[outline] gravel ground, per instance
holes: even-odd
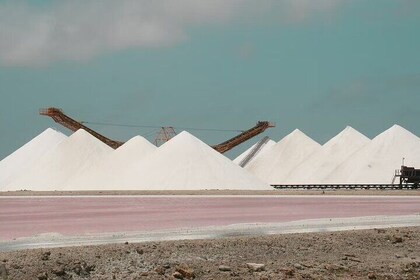
[[[410,228],[403,228],[334,232],[262,236],[258,237],[234,237],[212,240],[173,241],[126,244],[29,250],[4,253],[0,253],[0,279],[156,279],[367,279],[420,279],[420,226]]]

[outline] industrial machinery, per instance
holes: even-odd
[[[243,158],[239,164],[241,167],[245,167],[262,149],[269,141],[271,139],[267,136],[266,136],[260,140],[260,141],[256,143],[249,153]]]
[[[159,146],[168,141],[175,136],[176,136],[176,133],[174,127],[161,127],[160,131],[158,132],[154,141],[155,146]]]
[[[414,188],[418,188],[418,187],[420,183],[420,169],[416,169],[413,167],[401,166],[401,169],[395,171],[393,182],[394,182],[396,177],[399,177],[399,184],[401,188],[403,185],[412,184]]]
[[[79,129],[83,129],[95,137],[109,146],[115,149],[119,147],[124,144],[124,142],[112,140],[83,125],[83,123],[75,120],[65,114],[62,110],[58,108],[51,107],[49,108],[39,110],[40,115],[49,116],[56,122],[71,130],[75,132]],[[259,121],[255,126],[228,140],[220,144],[211,147],[221,153],[224,153],[230,150],[244,142],[264,132],[267,128],[275,127],[274,123],[266,121]],[[157,140],[164,141],[169,140],[171,136],[176,135],[174,130],[171,126],[171,131],[174,131],[170,134],[166,133],[163,135],[166,137],[159,137],[159,133]],[[160,133],[166,129],[163,127]]]
[[[50,107],[52,108],[40,109],[40,115],[48,116],[52,118],[56,122],[71,130],[75,132],[80,129],[83,129],[101,141],[114,149],[115,149],[125,143],[117,141],[112,140],[102,135],[87,127],[81,123],[65,115],[61,109]]]
[[[256,125],[250,129],[249,129],[234,137],[220,144],[211,147],[213,147],[213,148],[221,153],[224,153],[230,150],[244,142],[260,134],[269,128],[275,127],[275,124],[271,122],[265,121],[258,121]]]

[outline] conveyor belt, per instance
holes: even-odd
[[[268,136],[265,136],[264,138],[259,141],[245,157],[240,163],[239,166],[244,167],[256,156],[256,154],[260,152],[263,147],[267,144],[270,139]]]
[[[419,186],[415,184],[402,184],[404,185],[396,184],[297,184],[293,185],[271,184],[276,189],[386,189],[390,190],[413,189],[419,189]]]
[[[111,147],[115,149],[119,147],[124,144],[124,142],[112,140],[83,125],[82,122],[75,120],[65,114],[62,110],[58,108],[51,107],[44,109],[40,109],[39,113],[42,115],[51,117],[54,121],[75,132],[79,129],[83,129],[98,139]],[[221,153],[224,153],[230,150],[244,142],[259,134],[264,132],[268,128],[276,127],[274,123],[266,121],[259,121],[255,126],[228,140],[220,144],[212,146],[215,150]]]

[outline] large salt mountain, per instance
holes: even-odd
[[[287,176],[286,181],[287,184],[323,184],[326,178],[336,167],[342,163],[354,153],[369,143],[370,139],[356,130],[349,126],[337,135],[326,143],[317,151],[311,155],[300,164],[293,169]]]
[[[34,162],[44,154],[55,147],[68,137],[63,134],[53,129],[49,128],[44,131],[0,162],[0,190],[2,190],[20,174],[25,172],[32,166]]]
[[[259,151],[254,156],[248,163],[248,164],[257,158],[261,155],[270,150],[270,148],[274,146],[276,143],[276,142],[270,139],[269,139]],[[258,144],[258,142],[257,142],[248,149],[233,160],[233,162],[239,165],[243,159],[249,155]]]
[[[7,187],[8,190],[19,190],[23,189],[40,191],[59,190],[64,190],[64,186],[68,180],[80,174],[83,170],[88,168],[96,162],[101,161],[108,154],[114,150],[82,129],[80,129],[58,145],[53,149],[46,153],[33,163],[31,168],[9,184]]]
[[[395,170],[400,168],[403,158],[405,158],[405,165],[411,166],[420,167],[420,138],[398,125],[394,126],[377,136],[369,143],[349,158],[335,169],[327,176],[326,183],[356,184],[354,183],[362,184],[366,183],[375,184],[391,184]]]
[[[287,174],[296,166],[305,160],[309,156],[315,152],[320,148],[320,144],[319,144],[299,130],[297,129],[272,146],[270,150],[254,160],[244,168],[246,169],[264,181],[270,184],[284,184]]]
[[[153,153],[134,164],[128,167],[119,174],[118,182],[114,182],[115,186],[120,186],[125,189],[158,190],[192,190],[215,189],[262,190],[268,190],[272,189],[269,185],[264,183],[200,140],[187,132],[183,131],[160,147]]]
[[[140,160],[149,154],[155,151],[156,147],[148,141],[142,136],[135,136],[107,156],[101,161],[96,162],[79,174],[75,176],[65,184],[65,189],[80,190],[120,190],[125,188],[119,180],[119,174],[130,165]]]

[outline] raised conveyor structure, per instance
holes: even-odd
[[[213,148],[221,153],[224,153],[230,150],[244,142],[262,133],[267,129],[270,128],[275,127],[275,124],[271,122],[265,121],[259,121],[254,127],[250,129],[245,131],[238,135],[220,144],[211,147],[213,147]]]
[[[82,124],[82,123],[75,120],[64,114],[64,113],[61,109],[50,107],[52,108],[40,109],[39,113],[42,115],[51,117],[54,121],[75,132],[80,129],[83,129],[104,143],[111,147],[115,149],[119,147],[125,143],[123,142],[112,140],[98,133]]]
[[[263,137],[265,138],[262,138],[242,160],[239,164],[241,167],[245,167],[261,150],[268,142],[271,139],[267,136]]]
[[[51,117],[54,121],[75,132],[79,129],[83,129],[95,137],[109,146],[115,149],[119,147],[124,144],[124,142],[112,140],[106,137],[87,127],[80,122],[73,119],[65,114],[62,109],[51,107],[50,108],[40,109],[39,113],[42,115]],[[275,124],[267,121],[259,121],[255,126],[250,129],[245,131],[238,135],[220,144],[211,147],[221,153],[224,153],[230,150],[244,142],[272,127],[275,127]]]

